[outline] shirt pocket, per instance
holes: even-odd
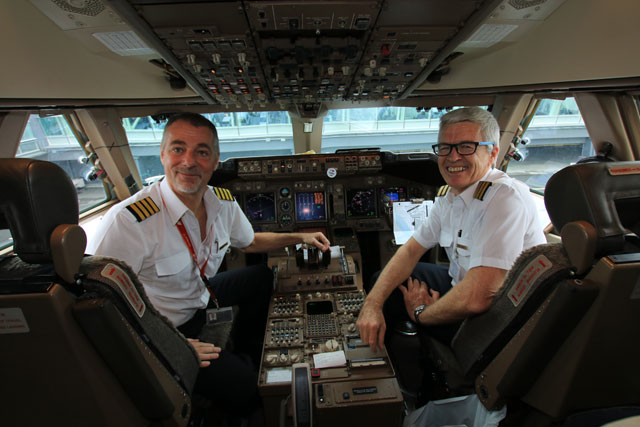
[[[453,238],[451,230],[452,229],[446,228],[441,229],[441,230],[438,243],[439,243],[440,247],[445,248],[449,248],[452,244]]]
[[[471,249],[470,247],[471,241],[467,239],[460,238],[457,242],[455,247],[455,251],[458,263],[460,267],[466,271],[468,271],[470,263]]]
[[[155,265],[157,274],[159,277],[175,275],[179,273],[187,267],[191,265],[192,261],[189,253],[187,250],[183,251],[165,258],[158,260]]]

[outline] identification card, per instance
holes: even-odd
[[[233,312],[232,307],[222,307],[220,308],[214,308],[206,310],[206,318],[207,324],[224,323],[233,321]]]

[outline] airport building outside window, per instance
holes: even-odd
[[[47,161],[57,164],[70,176],[77,191],[80,212],[86,211],[106,201],[108,196],[102,180],[91,180],[89,176],[93,165],[81,161],[86,157],[83,149],[71,130],[64,117],[60,115],[44,117],[35,114],[30,116],[16,154],[16,158],[29,158]],[[0,230],[0,249],[11,245],[12,241],[9,230]]]

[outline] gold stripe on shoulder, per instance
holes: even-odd
[[[438,189],[436,197],[442,197],[446,195],[450,189],[450,186],[448,185],[443,185]]]
[[[474,198],[482,201],[487,191],[492,184],[492,182],[488,181],[480,181],[474,193]]]
[[[233,196],[229,190],[224,188],[218,187],[213,187],[213,189],[217,197],[221,200],[233,201],[235,200]]]
[[[151,198],[152,197],[147,197],[131,204],[126,207],[134,216],[138,222],[141,222],[155,214],[159,212],[159,208]]]

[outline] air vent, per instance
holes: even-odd
[[[548,0],[508,0],[508,4],[515,8],[519,10],[544,4]]]
[[[88,16],[96,16],[105,10],[104,4],[99,0],[53,0],[51,1],[64,11],[78,14]]]

